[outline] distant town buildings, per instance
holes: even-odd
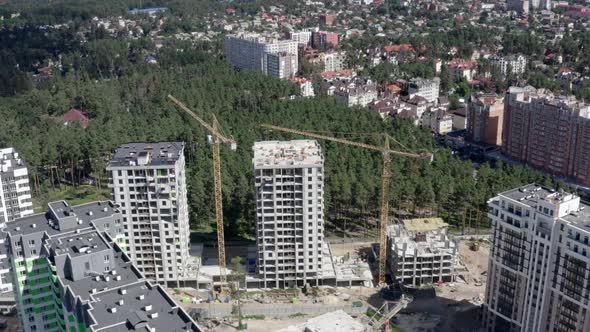
[[[27,168],[24,162],[14,148],[5,148],[0,150],[0,230],[5,227],[6,223],[25,216],[33,214],[32,197]],[[7,263],[5,258],[0,258],[0,292],[6,292],[12,290],[12,283],[7,266],[2,266]],[[4,238],[0,236],[0,245],[4,244]]]
[[[530,0],[507,0],[507,9],[510,10],[516,11],[518,14],[523,15],[528,15],[530,6],[529,3]]]
[[[519,76],[523,74],[526,70],[527,62],[526,58],[520,54],[518,55],[512,55],[503,57],[501,56],[493,56],[489,57],[490,64],[499,68],[501,75],[505,76],[509,74],[508,70],[510,69],[510,73]]]
[[[190,239],[184,147],[184,142],[159,142],[157,143],[130,143],[119,146],[107,167],[110,180],[109,184],[114,202],[119,206],[122,214],[126,240],[122,247],[147,278],[167,286],[178,287],[182,281],[191,281],[196,279],[195,259],[189,255]]]
[[[123,216],[112,202],[95,202],[71,207],[64,201],[49,203],[47,212],[26,217],[7,223],[2,233],[6,241],[18,310],[23,330],[27,332],[43,331],[47,332],[68,331],[186,331],[197,332],[201,330],[191,318],[162,288],[147,281],[114,239],[124,237]]]
[[[411,98],[415,96],[419,96],[424,98],[427,102],[435,104],[438,102],[440,87],[440,79],[436,77],[430,80],[421,78],[415,78],[410,80],[408,84],[408,94]]]
[[[339,44],[339,36],[337,33],[333,32],[317,31],[312,32],[312,47],[317,49],[328,48],[336,48]]]
[[[311,97],[315,96],[313,85],[311,81],[305,78],[301,77],[294,77],[288,80],[290,80],[290,81],[298,86],[300,90],[300,95],[303,97]]]
[[[471,99],[467,105],[467,129],[466,138],[473,142],[499,146],[502,145],[502,139],[504,115],[504,101],[503,97],[493,94],[475,94]]]
[[[590,130],[590,106],[572,97],[557,96],[548,91],[527,87],[523,88],[511,87],[506,97],[504,119],[502,150],[508,156],[556,175],[571,177],[581,184],[590,185]]]
[[[448,225],[439,218],[405,219],[402,224],[388,225],[388,269],[394,280],[403,284],[417,286],[442,282],[455,282],[455,268],[457,256],[457,246],[448,236]]]
[[[320,25],[323,27],[332,26],[337,17],[337,15],[335,14],[321,14],[320,17]]]
[[[428,112],[425,112],[422,117],[422,126],[430,128],[432,132],[440,135],[444,135],[452,131],[453,131],[453,118],[451,114],[447,112],[447,110],[443,108],[441,109],[437,109],[435,108]]]
[[[298,71],[298,41],[292,40],[278,40],[261,36],[257,34],[241,34],[237,35],[227,35],[225,41],[225,53],[230,63],[236,68],[241,69],[260,71],[266,74],[282,78],[287,78],[292,76]],[[276,76],[281,74],[284,76]]]
[[[344,103],[347,107],[359,106],[363,107],[367,105],[378,98],[378,94],[376,84],[369,79],[358,77],[356,77],[351,80],[335,80],[328,82],[331,86],[328,89],[328,95],[332,95]]]
[[[323,264],[330,265],[323,261],[324,233],[324,159],[319,144],[312,140],[295,140],[293,141],[270,141],[256,142],[253,147],[254,155],[253,159],[256,203],[256,222],[258,261],[257,268],[265,288],[301,287],[308,283],[317,286],[321,273]]]
[[[590,262],[590,208],[575,194],[531,184],[504,192],[488,201],[488,214],[492,228],[492,242],[488,267],[485,300],[483,307],[483,324],[488,331],[587,331],[590,324],[590,309],[588,287],[588,278]]]
[[[472,60],[464,60],[459,58],[455,58],[448,62],[447,66],[456,79],[460,80],[464,79],[468,81],[473,80],[476,73],[477,67],[477,62]]]

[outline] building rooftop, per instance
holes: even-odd
[[[515,200],[535,207],[539,200],[549,201],[553,203],[557,203],[561,200],[567,199],[571,194],[545,187],[540,186],[535,184],[528,184],[518,188],[512,189],[501,193],[498,195],[514,200]]]
[[[118,289],[114,289],[94,295],[94,300],[90,313],[97,323],[93,328],[97,330],[112,332],[127,331],[133,330],[150,332],[155,331],[168,331],[172,332],[201,331],[190,319],[186,313],[178,307],[170,297],[165,293],[161,287],[152,285],[147,282],[139,282]]]
[[[130,143],[121,145],[116,149],[113,157],[106,168],[126,167],[125,168],[135,166],[155,166],[174,165],[177,160],[181,157],[184,149],[184,142],[157,142],[155,143]]]
[[[118,208],[111,202],[107,201],[96,201],[71,207],[64,201],[49,203],[49,211],[24,217],[11,222],[6,223],[6,228],[3,230],[11,235],[20,234],[24,235],[39,232],[47,232],[50,236],[58,234],[62,232],[58,226],[58,220],[55,218],[75,217],[78,222],[78,228],[91,227],[90,222],[101,218],[107,217],[119,212]],[[52,215],[52,210],[55,215]]]
[[[71,257],[75,257],[87,254],[87,253],[101,251],[110,249],[110,247],[96,231],[92,231],[85,233],[79,233],[66,236],[48,239],[46,245],[54,251],[56,255],[70,255]]]
[[[16,169],[26,168],[24,161],[20,157],[17,151],[13,148],[4,148],[0,150],[0,174],[12,172]]]
[[[74,281],[64,278],[61,279],[64,285],[71,287],[72,291],[84,301],[90,300],[94,290],[98,292],[106,291],[110,289],[114,289],[129,284],[134,283],[144,278],[143,277],[140,272],[126,256],[121,251],[114,247],[115,252],[114,255],[116,268],[107,272],[94,273],[94,274],[82,279]]]
[[[262,167],[278,167],[301,166],[322,166],[324,160],[321,152],[321,148],[318,142],[314,140],[294,140],[290,141],[267,141],[255,142],[253,147],[254,153],[253,161],[255,168]]]
[[[444,227],[448,227],[448,224],[444,222],[442,218],[418,218],[416,219],[411,219],[403,220],[403,223],[407,231],[412,232],[419,232],[435,230]]]
[[[439,255],[443,253],[453,254],[456,248],[455,243],[450,240],[446,232],[447,224],[440,220],[438,223],[442,226],[437,228],[431,227],[425,227],[419,231],[411,231],[407,229],[405,225],[397,224],[388,226],[387,234],[391,241],[392,249],[398,257],[405,256],[426,256]]]

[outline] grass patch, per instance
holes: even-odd
[[[243,314],[242,319],[255,320],[263,320],[265,319],[265,315],[244,315]]]
[[[368,310],[367,308],[366,314],[369,318],[373,318],[373,316],[376,320],[380,320],[382,317],[382,315],[376,312],[374,309],[370,308]]]
[[[295,313],[288,316],[290,318],[295,318],[307,316],[307,314],[299,312],[297,313]]]
[[[110,199],[110,192],[109,188],[103,188],[99,190],[94,186],[90,185],[82,185],[77,187],[65,185],[62,184],[60,190],[57,186],[55,190],[51,189],[46,190],[42,195],[33,198],[33,206],[35,214],[46,211],[48,202],[64,200],[73,206],[99,200],[106,200]]]

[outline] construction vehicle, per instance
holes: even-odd
[[[429,153],[416,153],[391,150],[389,144],[389,140],[393,138],[386,134],[384,135],[385,141],[383,146],[377,146],[319,134],[267,124],[258,125],[263,128],[285,132],[314,138],[318,139],[331,141],[345,145],[349,145],[380,152],[382,153],[383,161],[380,208],[379,261],[379,273],[378,282],[379,286],[385,286],[386,259],[387,235],[387,229],[389,213],[389,201],[388,194],[389,182],[391,177],[390,166],[391,155],[394,155],[432,161],[433,155]]]
[[[167,97],[185,112],[200,123],[204,127],[209,131],[208,142],[212,146],[213,164],[214,191],[218,249],[220,273],[220,283],[222,288],[226,281],[226,269],[225,248],[224,233],[223,212],[221,176],[220,144],[230,145],[231,150],[235,151],[237,146],[236,141],[231,137],[227,137],[220,132],[218,123],[216,117],[212,114],[213,121],[211,125],[206,122],[192,111],[188,107],[171,95]]]

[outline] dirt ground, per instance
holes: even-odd
[[[485,285],[489,254],[489,244],[482,242],[478,251],[472,251],[469,247],[469,241],[460,241],[459,246],[459,256],[466,270],[462,272],[463,278],[459,278],[453,283],[446,283],[441,286],[435,286],[436,297],[429,299],[416,299],[401,313],[394,317],[393,322],[398,329],[404,332],[424,331],[451,332],[475,332],[480,331],[479,320],[479,313],[485,290]]]
[[[293,325],[298,325],[306,322],[311,317],[303,316],[303,317],[283,319],[275,319],[253,320],[244,320],[243,323],[248,325],[247,327],[247,331],[254,332],[269,332],[279,330],[287,327]],[[226,324],[222,324],[208,331],[215,332],[232,332],[237,331],[237,324],[230,325]]]
[[[352,255],[358,254],[359,249],[365,249],[371,247],[372,242],[355,242],[353,243],[340,243],[330,244],[333,256],[343,256],[349,253]]]

